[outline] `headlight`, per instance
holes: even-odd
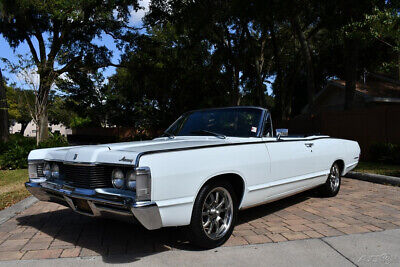
[[[136,184],[136,197],[137,201],[144,201],[151,200],[151,175],[150,168],[148,167],[140,167],[136,169],[135,168]]]
[[[127,181],[127,185],[128,189],[133,190],[136,188],[136,177],[135,172],[134,170],[130,170],[129,172],[128,170],[126,177]]]
[[[38,164],[33,162],[29,162],[28,165],[28,170],[29,178],[38,178],[38,172],[37,170]]]
[[[58,165],[54,163],[52,166],[51,171],[51,177],[55,179],[58,179],[60,176],[59,170],[59,166]]]
[[[46,178],[47,179],[51,178],[51,168],[50,163],[45,163],[44,166],[43,171],[44,175]]]
[[[120,169],[114,169],[112,173],[112,178],[111,176],[113,186],[118,189],[122,189],[124,186],[124,174],[122,170]]]

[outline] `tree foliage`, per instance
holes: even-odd
[[[37,109],[39,130],[38,142],[47,138],[47,126],[48,118],[47,110],[50,90],[54,83],[63,73],[84,72],[93,72],[102,67],[114,65],[110,60],[113,53],[105,46],[97,44],[92,41],[105,33],[120,39],[126,38],[126,31],[129,21],[130,8],[139,9],[137,1],[119,0],[105,1],[101,0],[0,0],[0,32],[12,48],[16,48],[22,43],[27,43],[30,49],[30,55],[35,65],[37,73],[40,77],[39,86],[35,107]]]
[[[12,87],[8,86],[7,89],[7,100],[9,116],[10,121],[9,126],[16,122],[21,124],[21,134],[23,135],[25,130],[27,126],[33,119],[33,113],[35,102],[35,94],[30,90],[24,90],[16,89]]]
[[[275,0],[259,1],[185,1],[171,0],[167,1],[153,0],[145,20],[148,33],[136,39],[123,58],[128,68],[119,68],[116,75],[110,79],[109,92],[113,95],[111,99],[120,105],[118,109],[131,118],[133,123],[152,118],[170,122],[175,115],[189,109],[210,106],[239,105],[256,105],[272,108],[277,119],[286,119],[305,111],[304,106],[312,104],[316,95],[333,76],[346,80],[346,104],[350,106],[355,90],[355,84],[365,71],[378,72],[393,76],[393,66],[399,66],[399,59],[394,56],[398,32],[399,6],[397,2],[379,0],[322,2],[318,1],[279,1]],[[113,118],[122,118],[121,114],[114,114]],[[144,117],[142,111],[148,112]]]
[[[209,0],[193,1],[171,0],[153,0],[144,19],[144,30],[139,32],[128,26],[129,1],[78,1],[0,0],[2,13],[0,31],[14,47],[33,38],[38,41],[39,53],[32,48],[32,56],[44,87],[48,89],[48,82],[55,83],[64,94],[61,107],[72,112],[72,124],[76,126],[90,125],[95,126],[133,126],[138,129],[155,130],[164,128],[185,111],[198,108],[234,105],[255,105],[270,108],[278,120],[289,119],[298,114],[310,111],[303,107],[312,105],[315,98],[331,78],[340,78],[346,81],[346,107],[351,108],[356,83],[365,72],[376,72],[394,78],[400,79],[400,2],[392,0],[347,1],[287,0]],[[92,41],[102,33],[108,34],[121,41],[118,46],[123,53],[120,64],[110,63],[111,51]],[[99,68],[112,65],[117,67],[115,75],[104,79]],[[40,48],[41,38],[47,41],[46,54]],[[132,7],[137,10],[138,6],[135,1]]]

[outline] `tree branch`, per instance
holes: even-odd
[[[147,29],[147,26],[139,27],[134,27],[126,25],[125,25],[122,27],[132,30],[136,30],[134,31],[140,30]]]
[[[37,32],[35,32],[35,36],[37,39],[39,44],[40,58],[42,63],[46,62],[46,53],[44,41],[42,34],[41,34]]]
[[[115,40],[119,40],[122,38],[120,38],[116,36],[114,36],[116,35],[111,32],[106,30],[104,30],[105,33],[110,36]]]
[[[71,71],[74,65],[79,62],[80,58],[79,56],[75,57],[62,68],[54,72],[58,75],[62,75],[60,74]],[[91,68],[95,68],[98,69],[108,67],[127,68],[129,67],[127,65],[119,64],[115,64],[111,62],[109,62],[109,63],[91,66]],[[87,67],[83,66],[79,68],[83,71],[87,71],[88,69]]]
[[[27,42],[31,52],[36,65],[37,65],[38,69],[40,65],[40,61],[37,55],[37,53],[30,38],[27,36],[26,35],[25,39]]]
[[[321,24],[319,24],[317,25],[309,31],[306,37],[307,41],[308,40],[316,34],[321,28]]]
[[[55,71],[58,75],[60,75],[65,72],[67,72],[71,70],[74,64],[78,63],[81,57],[77,56],[73,58],[64,66],[64,67],[60,69]]]
[[[98,69],[108,67],[126,68],[128,68],[128,66],[123,64],[115,64],[111,62],[109,63],[104,64],[93,66]],[[84,69],[83,67],[82,69]]]
[[[59,23],[58,21],[54,21],[53,24],[53,40],[52,45],[50,51],[48,55],[48,61],[52,63],[51,64],[53,63],[57,53],[59,51],[63,37],[63,32],[59,37],[60,31],[59,27]]]
[[[378,37],[375,36],[376,39],[381,42],[392,48],[396,47],[395,46]]]

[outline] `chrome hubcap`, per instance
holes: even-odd
[[[340,180],[340,175],[338,167],[335,165],[333,166],[332,166],[330,171],[329,178],[330,186],[332,190],[332,191],[336,191],[339,186]]]
[[[207,236],[212,239],[218,239],[226,234],[230,227],[232,222],[233,216],[233,202],[231,197],[229,193],[225,188],[221,187],[217,187],[210,192],[205,199],[202,209],[202,223],[203,229]]]

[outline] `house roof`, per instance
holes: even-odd
[[[362,94],[364,94],[370,97],[391,98],[400,98],[400,85],[393,83],[385,81],[373,80],[371,80],[365,83],[357,82],[356,85],[356,91]],[[334,85],[344,88],[345,86],[345,81],[341,80],[333,80],[329,82],[331,83],[329,84]]]
[[[367,82],[356,82],[356,93],[364,98],[366,102],[373,103],[383,103],[381,102],[390,103],[400,103],[400,81],[391,79],[381,75],[372,73],[367,73]],[[323,96],[332,89],[336,88],[345,89],[345,80],[335,79],[337,80],[330,80],[325,88],[318,92],[315,98],[315,104]],[[309,105],[306,105],[302,111],[303,113],[307,111]]]

